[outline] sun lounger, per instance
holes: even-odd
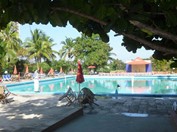
[[[72,87],[69,87],[66,93],[62,95],[59,99],[60,102],[62,100],[65,99],[67,100],[67,105],[71,105],[76,99],[76,95],[75,94],[71,88]]]
[[[11,80],[11,76],[12,75],[8,74],[6,76],[9,82]]]
[[[98,106],[100,106],[93,101],[96,100],[95,95],[89,88],[83,87],[85,88],[82,88],[78,96],[79,103],[82,104],[89,104],[92,108],[92,104],[94,104]]]
[[[11,78],[12,81],[20,81],[20,76],[18,75],[12,75]]]
[[[5,86],[1,85],[0,88],[0,102],[5,104],[10,102],[9,101],[7,98],[11,93]]]
[[[23,79],[32,79],[33,78],[31,73],[26,73],[23,75]]]
[[[2,75],[3,81],[10,81],[11,79],[11,75],[9,74],[5,74],[7,75]]]
[[[2,75],[2,80],[4,81],[8,81],[6,79],[6,75]]]
[[[39,78],[42,79],[44,79],[46,76],[46,74],[39,74]]]

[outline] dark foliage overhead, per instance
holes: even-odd
[[[123,35],[124,37],[122,45],[125,46],[128,51],[136,52],[137,48],[141,48],[143,46],[148,50],[152,49],[155,50],[154,55],[155,58],[161,58],[168,59],[176,56],[177,52],[177,1],[175,0],[111,0],[0,0],[0,26],[1,28],[5,27],[8,22],[12,21],[16,21],[22,24],[28,23],[32,24],[33,22],[38,23],[46,24],[50,22],[54,27],[56,26],[65,27],[68,21],[72,25],[78,30],[90,36],[92,32],[93,33],[99,33],[103,41],[108,42],[109,38],[107,34],[110,30],[114,30],[117,35]]]

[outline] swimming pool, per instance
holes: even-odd
[[[132,76],[120,77],[108,76],[110,77],[92,76],[85,76],[85,82],[81,83],[80,86],[81,88],[86,87],[90,88],[95,94],[100,95],[130,95],[171,95],[176,96],[177,94],[177,76],[148,76],[142,77],[144,76],[136,77]],[[73,76],[73,77],[53,79],[40,81],[40,93],[38,94],[58,94],[65,93],[67,90],[67,86],[70,86],[73,90],[77,92],[79,88],[79,84],[75,82],[75,76]],[[8,84],[7,86],[10,90],[11,92],[21,94],[27,94],[34,93],[34,86],[33,81],[29,82],[16,84]],[[117,84],[121,85],[119,86],[121,87],[117,88]]]

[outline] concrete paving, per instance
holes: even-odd
[[[115,99],[106,99],[102,100],[100,99],[96,102],[100,105],[99,107],[95,106],[93,110],[92,110],[88,107],[84,109],[84,116],[77,119],[56,130],[56,132],[64,132],[68,131],[77,132],[95,132],[93,131],[100,132],[176,132],[177,130],[175,125],[170,115],[170,112],[172,108],[172,103],[177,100],[174,98],[143,98],[137,97],[139,98],[129,97],[121,97],[123,98]]]
[[[123,115],[119,114],[105,114],[107,115],[100,114],[96,114],[92,113],[94,114],[86,114],[82,117],[80,117],[72,122],[71,122],[55,131],[56,132],[71,132],[69,131],[76,132],[175,132],[177,131],[172,123],[170,118],[169,117],[159,116],[152,116],[140,118],[141,117],[127,117]]]
[[[58,96],[54,95],[41,95],[38,94],[34,95],[23,95],[11,96],[15,100],[7,104],[0,104],[0,131],[7,131],[12,132],[10,131],[20,132],[24,132],[22,131],[29,132],[37,132],[42,131],[59,121],[62,120],[79,109],[80,107],[73,105],[68,107],[65,106],[66,102],[58,102]]]
[[[117,99],[110,98],[104,97],[98,97],[96,102],[100,106],[94,106],[94,109],[92,109],[88,106],[84,107],[84,115],[80,117],[74,119],[63,126],[54,130],[57,132],[70,132],[68,131],[77,132],[91,132],[95,131],[99,132],[106,132],[108,131],[113,132],[117,131],[124,132],[161,132],[176,132],[177,130],[175,125],[171,118],[169,113],[172,109],[173,102],[177,100],[176,98],[168,98],[128,97],[121,97]],[[11,132],[11,131],[18,132],[36,132],[41,131],[61,119],[67,117],[67,113],[71,113],[81,107],[76,104],[69,106],[65,106],[65,102],[58,102],[59,95],[44,95],[36,94],[34,95],[13,95],[14,101],[8,104],[0,104],[0,131]],[[132,113],[133,117],[124,115],[121,113]],[[146,117],[140,117],[140,115],[149,115]]]

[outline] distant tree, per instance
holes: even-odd
[[[61,42],[62,46],[63,44],[61,51],[60,49],[59,54],[60,58],[66,60],[67,59],[71,60],[74,56],[73,54],[74,48],[74,40],[71,38],[66,38],[66,40]]]
[[[102,66],[107,65],[108,61],[109,60],[110,60],[112,53],[111,55],[111,51],[114,49],[110,47],[108,43],[103,42],[99,35],[97,34],[93,34],[91,35],[93,36],[89,37],[84,34],[82,34],[81,37],[77,37],[75,40],[74,51],[73,53],[75,57],[75,62],[80,59],[81,60],[85,63],[82,64],[86,67],[90,65],[93,65],[97,67],[97,68]]]
[[[19,37],[18,30],[18,25],[14,22],[10,22],[4,30],[0,30],[0,59],[1,67],[6,68],[10,67],[9,66],[9,65],[13,65],[17,62],[18,58],[18,54],[19,50],[23,49],[22,48],[21,45],[22,43]]]
[[[34,59],[36,63],[37,62],[41,63],[42,61],[42,59],[47,61],[47,60],[51,61],[56,57],[55,54],[55,53],[59,53],[51,48],[56,44],[53,43],[53,39],[52,39],[43,32],[40,30],[36,29],[32,32],[31,30],[31,34],[32,36],[31,38],[27,38],[25,42],[25,46],[28,50],[28,55],[29,59]]]
[[[125,68],[126,64],[120,60],[118,59],[116,59],[112,61],[109,65],[110,65],[110,69],[115,71],[120,70],[125,70]]]
[[[5,29],[0,31],[0,41],[1,45],[0,45],[2,49],[3,49],[1,53],[0,53],[2,57],[1,60],[3,59],[4,60],[8,62],[12,61],[17,58],[17,54],[18,50],[22,47],[20,47],[21,43],[21,41],[18,34],[18,31],[16,26],[18,25],[14,24],[14,22],[10,22]]]
[[[73,62],[66,60],[61,59],[58,61],[53,61],[53,65],[54,69],[58,71],[59,73],[61,66],[62,68],[64,73],[68,73],[73,67]],[[75,64],[74,68],[77,68]]]
[[[48,73],[48,72],[51,67],[47,62],[43,62],[39,64],[39,67],[42,68],[42,69],[44,73]],[[35,71],[37,69],[36,65],[33,67],[33,71]]]
[[[171,71],[171,66],[172,60],[168,60],[162,59],[164,60],[158,60],[151,57],[153,71]]]

